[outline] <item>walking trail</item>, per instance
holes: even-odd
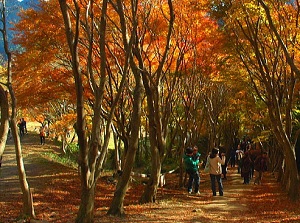
[[[235,168],[229,168],[228,175],[228,180],[224,181],[224,196],[212,196],[208,174],[201,174],[200,196],[187,196],[186,188],[178,188],[178,174],[170,174],[166,176],[166,184],[163,191],[158,191],[156,203],[140,205],[138,200],[145,186],[132,182],[124,202],[126,216],[122,218],[118,217],[106,216],[116,186],[109,183],[105,176],[100,179],[97,188],[95,203],[95,222],[222,222],[300,222],[299,202],[293,203],[288,200],[287,196],[271,173],[264,174],[263,185],[242,185],[243,181]],[[59,153],[58,147],[46,141],[45,145],[39,145],[39,136],[35,133],[30,133],[22,138],[23,155],[28,182],[33,193],[34,206],[37,219],[30,222],[75,222],[80,200],[80,183],[77,171],[53,161],[45,154],[50,153]],[[4,153],[2,166],[0,170],[0,222],[23,222],[17,220],[22,208],[22,200],[15,158],[15,152],[13,142],[9,140]]]

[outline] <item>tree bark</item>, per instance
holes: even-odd
[[[93,222],[94,216],[94,212],[95,194],[95,184],[92,184],[89,188],[85,188],[81,193],[81,200],[79,210],[77,214],[76,222],[79,223],[88,223]]]
[[[0,157],[2,156],[6,145],[7,137],[9,126],[9,104],[8,100],[7,93],[1,85],[0,86],[0,106],[1,110],[0,131]]]
[[[152,157],[151,162],[152,166],[151,170],[151,174],[143,194],[141,198],[140,199],[140,203],[154,203],[156,200],[157,191],[159,182],[159,178],[161,173],[161,155],[158,149],[158,148],[153,149],[153,147],[151,151]]]

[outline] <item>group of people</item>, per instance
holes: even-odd
[[[255,177],[254,184],[261,184],[263,173],[267,171],[268,159],[267,152],[264,152],[257,154],[257,151],[253,152],[250,146],[243,150],[242,151],[239,145],[238,150],[234,150],[235,157],[234,162],[230,163],[231,167],[235,167],[235,161],[237,161],[238,167],[238,173],[240,173],[243,178],[243,184],[249,184],[255,173]],[[218,186],[218,191],[220,196],[223,196],[223,191],[222,174],[225,179],[227,170],[223,170],[226,165],[226,157],[225,153],[220,153],[219,148],[213,148],[206,160],[206,163],[204,171],[210,174],[211,189],[213,196],[217,196],[217,184]],[[184,161],[187,173],[189,177],[187,186],[188,194],[193,194],[199,195],[200,179],[199,170],[200,158],[201,154],[198,152],[198,148],[196,147],[190,147],[185,150]],[[228,159],[231,160],[231,157]]]
[[[19,129],[19,131],[20,137],[25,136],[23,135],[27,134],[27,126],[26,122],[24,118],[21,118],[17,124],[17,125]]]
[[[188,191],[188,195],[193,193],[197,195],[201,194],[199,191],[200,183],[199,166],[200,158],[201,154],[198,152],[198,148],[196,146],[193,148],[190,147],[186,149],[184,159],[185,164],[186,168],[186,172],[189,176],[187,187]],[[207,171],[210,175],[211,185],[213,196],[217,196],[216,186],[216,182],[218,185],[219,195],[223,197],[223,187],[221,175],[222,175],[222,165],[224,165],[226,160],[225,154],[219,154],[219,148],[213,148],[209,156],[207,157],[206,166]],[[194,191],[193,190],[194,186]]]
[[[187,187],[188,189],[188,194],[192,194],[193,187],[194,185],[194,192],[197,196],[198,195],[200,194],[199,189],[200,183],[199,166],[200,158],[201,154],[198,151],[198,149],[195,145],[192,149],[192,147],[187,148],[185,152],[184,160],[186,168],[186,172],[189,176]]]
[[[268,161],[268,157],[267,152],[263,152],[257,155],[250,149],[245,150],[247,151],[242,152],[242,157],[239,163],[240,168],[240,172],[239,172],[243,178],[244,179],[243,184],[250,184],[250,180],[255,176],[254,183],[260,185],[262,181],[263,174],[266,170],[267,172]]]
[[[48,134],[49,134],[48,129],[48,125],[43,123],[39,129],[40,143],[42,145],[46,144],[45,143],[45,139]],[[26,133],[27,135],[27,126],[26,122],[24,118],[21,118],[17,124],[17,125],[19,129],[19,133],[21,137],[25,135]],[[11,131],[9,128],[9,132],[8,135],[11,135]]]

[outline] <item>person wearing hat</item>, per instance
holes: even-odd
[[[199,192],[200,178],[198,169],[199,159],[194,160],[193,158],[194,154],[193,152],[193,148],[190,147],[186,149],[186,152],[184,156],[184,161],[186,169],[187,174],[189,175],[188,186],[188,194],[192,194],[192,191],[194,185],[194,193],[197,195],[201,194]]]

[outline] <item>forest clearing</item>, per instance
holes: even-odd
[[[229,168],[228,181],[223,180],[224,188],[224,196],[212,197],[208,174],[201,173],[200,196],[187,196],[186,188],[178,188],[178,176],[174,173],[166,176],[166,184],[163,191],[158,191],[156,203],[139,205],[138,201],[145,186],[132,182],[128,191],[124,203],[126,216],[123,218],[108,216],[106,214],[111,202],[115,188],[114,184],[110,183],[105,176],[101,177],[97,187],[95,209],[95,222],[254,222],[300,222],[299,202],[291,202],[272,174],[268,172],[264,177],[262,185],[242,185],[242,179],[235,168]],[[80,200],[80,180],[76,170],[63,166],[48,159],[44,156],[45,152],[58,152],[58,148],[49,142],[41,146],[38,135],[28,134],[22,138],[25,167],[29,183],[32,190],[35,210],[37,219],[30,222],[56,222],[61,223],[74,222],[76,217]],[[23,222],[17,220],[22,208],[22,198],[19,185],[15,160],[14,147],[10,140],[4,153],[3,164],[0,170],[0,192],[1,196],[0,203],[0,222],[6,223],[11,222]]]

